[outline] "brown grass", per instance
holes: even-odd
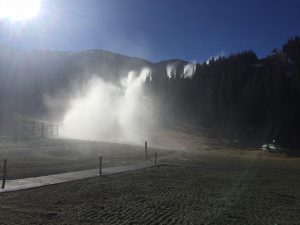
[[[219,146],[218,148],[209,148],[209,144],[205,144],[206,148],[196,143],[200,140],[191,140],[197,135],[189,136],[176,131],[172,133],[173,137],[182,144],[185,140],[192,141],[189,149],[182,149],[174,154],[159,159],[160,166],[153,168],[121,174],[78,181],[29,190],[11,193],[0,194],[0,223],[5,225],[20,224],[181,224],[241,224],[245,225],[268,224],[273,225],[278,224],[293,225],[300,224],[300,158],[293,158],[268,155],[256,149],[244,150]]]

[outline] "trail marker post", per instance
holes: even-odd
[[[102,156],[100,156],[99,159],[99,174],[101,177],[102,173]]]
[[[147,161],[148,157],[148,152],[147,141],[145,141],[145,158]]]
[[[6,171],[7,163],[7,159],[4,159],[3,173],[2,184],[2,189],[6,188],[5,187],[6,177]]]

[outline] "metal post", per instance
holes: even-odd
[[[102,173],[102,158],[100,155],[99,160],[99,174],[101,177]]]
[[[145,141],[145,158],[147,161],[148,157],[148,152],[147,145],[147,141]]]
[[[4,160],[3,175],[2,185],[2,189],[6,188],[5,187],[6,177],[6,173],[7,161],[5,158]]]
[[[155,152],[155,165],[157,165],[157,152]]]
[[[54,136],[53,127],[55,125],[52,124],[48,126],[50,126],[50,136],[53,137]]]

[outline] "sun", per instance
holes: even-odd
[[[8,18],[14,20],[24,20],[32,18],[38,14],[39,13],[41,0],[0,0],[0,18]]]

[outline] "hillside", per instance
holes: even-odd
[[[47,95],[62,98],[68,99],[70,91],[75,89],[79,89],[81,85],[89,80],[92,76],[96,75],[109,82],[119,83],[121,78],[127,77],[130,71],[135,71],[139,73],[144,67],[149,68],[154,71],[152,76],[159,76],[166,73],[166,65],[174,62],[172,61],[154,63],[138,58],[130,57],[102,50],[92,50],[80,52],[37,51],[27,51],[8,48],[1,45],[0,53],[0,124],[9,115],[13,112],[28,117],[42,117],[47,113],[47,109],[44,103],[44,96]],[[182,73],[182,65],[188,63],[180,60],[181,66],[177,69],[178,73]]]

